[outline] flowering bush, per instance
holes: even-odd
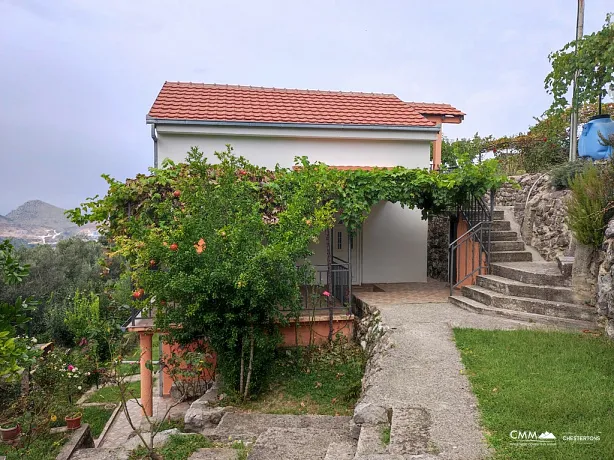
[[[78,364],[84,361],[78,352],[69,352],[61,350],[55,350],[41,358],[33,374],[34,383],[43,390],[72,404],[76,401],[76,397],[84,391],[85,387],[85,383],[92,375],[92,371],[88,369],[80,368]]]

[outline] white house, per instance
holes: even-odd
[[[310,161],[320,161],[332,166],[345,168],[402,166],[410,168],[430,168],[430,143],[434,144],[434,166],[438,167],[441,149],[441,122],[461,123],[464,114],[447,104],[407,103],[390,94],[338,92],[167,82],[162,88],[147,117],[154,143],[154,166],[166,158],[181,162],[190,148],[196,146],[211,158],[214,151],[224,151],[226,144],[231,144],[236,152],[255,164],[272,168],[277,164],[292,168],[295,156],[307,156]],[[398,204],[382,202],[375,206],[358,235],[350,240],[341,224],[335,228],[332,235],[333,255],[346,262],[351,251],[352,284],[375,283],[423,282],[427,279],[427,223],[422,220],[419,210],[402,209]],[[325,241],[323,237],[315,248],[314,264],[325,264]]]

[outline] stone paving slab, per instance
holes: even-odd
[[[189,460],[236,460],[238,455],[236,449],[212,448],[204,448],[198,450],[192,454],[189,458]]]
[[[426,282],[398,283],[375,283],[374,286],[379,290],[375,291],[360,291],[354,292],[355,297],[368,304],[387,305],[394,305],[402,303],[441,303],[446,302],[450,292],[447,283],[431,279]]]
[[[253,440],[270,428],[287,428],[306,429],[311,428],[336,432],[349,433],[349,422],[352,417],[338,416],[312,415],[283,415],[237,412],[226,412],[222,418],[219,424],[215,429],[203,431],[203,434],[208,437],[219,440],[238,439],[245,441]]]
[[[329,446],[333,442],[337,442],[349,441],[349,428],[345,434],[335,430],[308,428],[286,428],[274,427],[268,429],[259,436],[258,439],[249,455],[249,460],[324,460]]]
[[[82,449],[77,451],[71,458],[71,460],[127,460],[129,456],[128,451],[120,448],[111,449],[103,448],[92,448],[90,449]]]

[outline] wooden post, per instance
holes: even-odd
[[[441,164],[442,146],[442,137],[443,139],[442,130],[442,124],[439,125],[440,129],[434,142],[433,140],[433,170],[438,170]]]
[[[140,359],[141,393],[141,402],[143,411],[146,416],[153,416],[153,374],[151,369],[148,369],[147,363],[150,363],[151,368],[152,354],[152,340],[153,334],[150,332],[142,332],[139,334],[141,355]]]

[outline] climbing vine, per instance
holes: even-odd
[[[216,352],[225,383],[246,397],[262,384],[279,338],[278,326],[301,309],[300,288],[309,272],[308,265],[300,263],[310,255],[309,246],[339,219],[352,232],[358,230],[374,205],[383,199],[422,210],[423,216],[453,207],[463,202],[469,194],[482,194],[506,181],[493,161],[477,165],[465,158],[460,159],[460,167],[445,173],[399,167],[366,171],[342,171],[299,157],[295,168],[266,170],[232,154],[231,149],[216,155],[216,164],[211,163],[194,147],[183,164],[166,161],[162,167],[123,183],[104,175],[110,186],[106,196],[90,200],[68,213],[75,223],[98,222],[100,231],[109,241],[115,254],[121,254],[130,262],[135,289],[134,302],[142,308],[157,310],[156,325],[180,343],[208,342]]]
[[[550,54],[549,59],[552,65],[552,70],[545,79],[545,90],[554,97],[550,110],[557,113],[566,109],[570,104],[567,98],[568,92],[576,73],[578,77],[575,98],[572,98],[571,105],[576,108],[585,103],[596,102],[605,96],[605,84],[614,83],[614,25],[611,21],[612,13],[606,16],[605,23],[601,30],[566,44],[562,49]]]

